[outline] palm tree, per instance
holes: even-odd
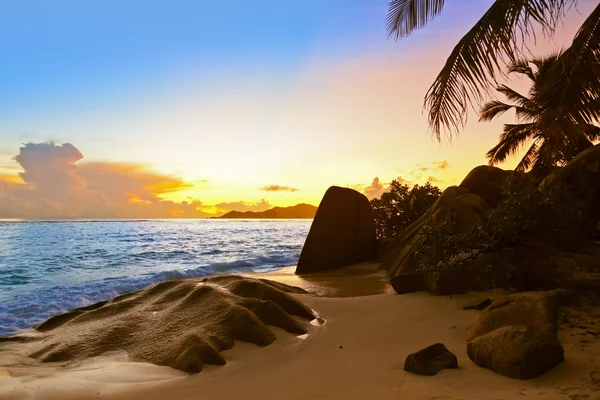
[[[516,62],[523,54],[524,41],[535,32],[534,25],[539,25],[546,35],[551,35],[567,11],[575,5],[577,0],[496,0],[488,10],[455,47],[425,97],[425,107],[428,111],[428,119],[432,135],[440,141],[443,134],[449,139],[458,134],[466,122],[469,107],[482,103],[487,93],[497,85],[498,71],[502,71],[506,65]],[[600,92],[600,3],[584,22],[575,37],[570,48],[565,51],[548,74],[548,83],[543,89],[543,99],[556,101],[554,115],[546,114],[564,133],[572,141],[581,136],[580,128],[597,120],[600,116],[598,96]],[[446,0],[390,0],[387,21],[388,34],[397,39],[408,36],[415,30],[423,27],[442,11]],[[567,102],[576,97],[581,104],[576,114],[566,114],[564,109]]]
[[[555,123],[554,118],[559,110],[575,120],[580,111],[581,103],[578,98],[571,98],[564,102],[560,98],[552,97],[546,99],[548,85],[553,85],[552,72],[564,55],[560,52],[544,58],[537,58],[530,61],[521,59],[509,64],[507,72],[523,75],[532,82],[527,97],[505,85],[497,86],[497,91],[504,95],[511,103],[506,103],[496,100],[484,104],[480,112],[480,121],[489,121],[514,108],[519,124],[505,124],[498,144],[486,154],[491,166],[502,162],[519,151],[525,144],[531,143],[515,170],[524,172],[531,169],[544,173],[554,166],[561,165],[571,160],[579,153],[592,145],[592,141],[600,140],[600,128],[592,124],[585,123],[581,128],[573,131],[577,136],[568,135]],[[561,89],[557,87],[553,90]]]

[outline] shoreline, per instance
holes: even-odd
[[[211,399],[253,398],[318,399],[398,399],[507,399],[529,397],[540,399],[600,399],[600,369],[593,361],[600,358],[600,343],[583,339],[578,327],[561,326],[559,338],[565,348],[566,362],[540,378],[526,381],[515,380],[476,366],[466,355],[465,332],[478,317],[479,311],[464,311],[461,307],[473,300],[489,297],[493,299],[503,295],[502,291],[474,292],[463,295],[436,297],[426,293],[402,295],[392,294],[376,264],[364,263],[334,271],[301,276],[293,275],[293,266],[273,272],[243,275],[274,280],[304,288],[312,294],[292,294],[325,320],[323,325],[305,323],[309,331],[307,335],[296,336],[275,327],[276,341],[265,347],[237,341],[234,347],[221,353],[228,362],[225,366],[207,365],[200,374],[191,375],[169,368],[142,362],[131,362],[122,351],[82,361],[44,364],[19,358],[18,345],[2,343],[0,349],[0,399],[30,398],[51,399],[85,399],[89,398],[130,399],[196,398]],[[459,359],[459,369],[443,371],[432,377],[414,375],[403,370],[404,359],[408,354],[437,342],[444,343]]]

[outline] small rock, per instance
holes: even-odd
[[[443,369],[451,369],[458,368],[458,364],[457,357],[452,353],[441,343],[437,343],[410,355],[406,359],[404,367],[405,370],[416,374],[432,376],[436,374]]]
[[[487,298],[488,299],[474,301],[468,304],[463,307],[463,310],[483,310],[489,306],[492,302],[491,299]]]

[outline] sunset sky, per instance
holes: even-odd
[[[204,217],[232,210],[259,210],[303,202],[317,205],[329,185],[351,186],[371,196],[378,195],[392,179],[400,178],[410,183],[431,182],[441,187],[458,183],[473,166],[485,163],[485,152],[495,144],[503,122],[515,121],[513,113],[494,123],[479,124],[473,111],[464,133],[450,144],[432,141],[422,109],[424,94],[457,41],[487,9],[493,0],[449,0],[441,17],[408,38],[396,43],[385,35],[386,0],[225,1],[127,1],[23,0],[3,3],[0,10],[0,218],[121,218]],[[564,25],[551,42],[539,36],[536,56],[568,45],[576,30],[597,2],[580,0],[578,10],[570,10]]]

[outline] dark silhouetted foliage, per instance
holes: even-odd
[[[535,241],[565,249],[574,249],[584,242],[589,221],[577,199],[571,195],[565,187],[558,185],[542,189],[538,189],[538,181],[529,176],[515,176],[509,180],[504,190],[505,199],[497,208],[493,209],[487,221],[481,226],[474,226],[467,232],[456,232],[455,222],[450,219],[442,221],[430,221],[425,224],[418,239],[416,249],[421,269],[428,270],[449,267],[476,257],[483,253],[495,252],[501,249],[513,246],[520,241]]]
[[[377,237],[381,239],[393,237],[402,231],[425,213],[433,204],[442,193],[439,188],[428,183],[424,185],[415,185],[411,187],[393,180],[387,191],[383,193],[381,197],[371,200],[371,204],[373,208],[375,220]]]

